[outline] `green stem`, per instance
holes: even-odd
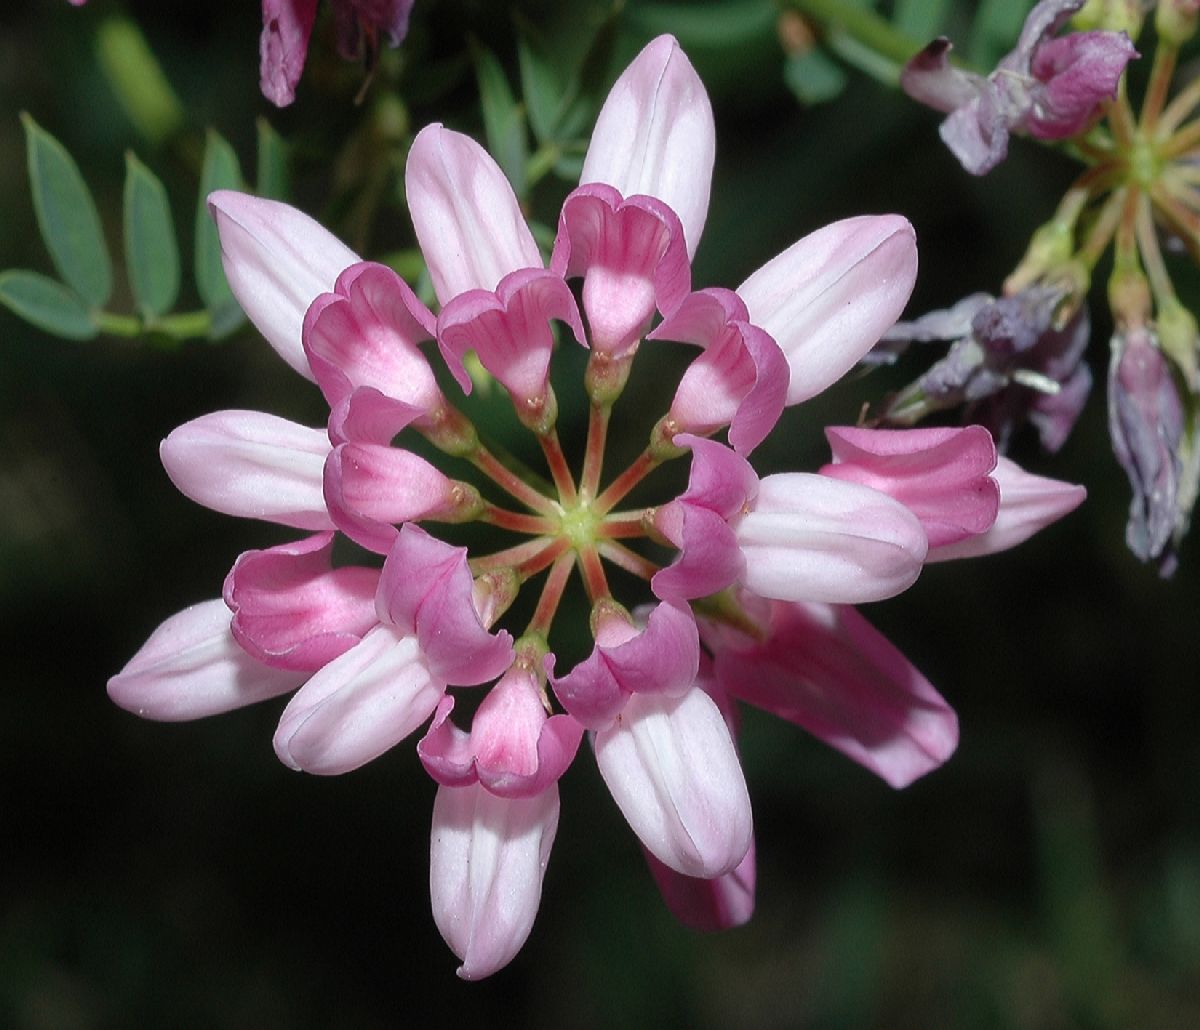
[[[840,34],[889,62],[901,67],[926,44],[897,31],[888,21],[867,8],[842,0],[781,0],[784,5],[817,22],[832,35]]]
[[[93,316],[98,327],[102,333],[112,336],[134,339],[149,333],[155,333],[167,336],[177,341],[207,337],[211,328],[211,315],[204,309],[147,319],[135,314],[128,315],[105,311],[99,312]]]

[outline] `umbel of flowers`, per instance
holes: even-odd
[[[285,361],[319,388],[331,409],[326,427],[311,428],[253,411],[218,411],[178,428],[162,443],[162,463],[186,496],[223,513],[272,521],[300,532],[298,539],[238,556],[218,597],[171,616],[108,686],[115,702],[150,719],[191,719],[289,693],[273,743],[284,764],[316,774],[349,773],[425,726],[416,750],[437,787],[432,819],[430,884],[435,920],[469,980],[490,974],[514,957],[533,925],[560,811],[558,782],[586,737],[605,783],[642,846],[668,906],[688,925],[716,930],[750,918],[755,878],[751,807],[736,748],[737,701],[758,705],[803,727],[899,788],[944,762],[957,744],[956,716],[925,678],[850,605],[900,594],[928,562],[1011,547],[1080,502],[1083,489],[1029,475],[997,455],[984,429],[828,430],[833,460],[819,472],[757,476],[748,458],[787,407],[820,393],[862,358],[903,309],[917,272],[913,230],[898,216],[853,218],[815,231],[755,272],[737,289],[693,289],[690,264],[706,220],[715,132],[705,89],[673,38],[653,40],[616,82],[600,114],[578,188],[565,200],[547,267],[500,169],[473,140],[435,124],[418,134],[406,165],[407,201],[438,299],[435,316],[389,268],[361,260],[301,212],[228,191],[211,196],[230,284],[253,322]],[[465,392],[469,352],[503,386],[545,457],[548,481],[502,464],[434,377],[427,340]],[[604,469],[605,445],[640,347],[696,349],[639,458],[613,476]],[[571,468],[556,436],[552,322],[561,326],[565,347],[587,347],[588,434],[581,469]],[[553,654],[560,599],[577,570],[591,602],[592,654],[570,669]],[[625,498],[667,461],[691,462],[685,492],[633,509]],[[470,521],[494,530],[497,546],[469,553],[438,538],[437,525]],[[527,625],[506,628],[505,613],[522,588],[541,591]],[[642,594],[620,600],[608,586],[612,566],[646,582]],[[339,534],[358,546],[362,563],[334,566],[330,557]],[[468,727],[455,706],[469,692],[483,692]],[[442,457],[435,464],[408,448],[420,436]]]
[[[880,408],[881,424],[911,425],[932,412],[964,405],[968,418],[990,427],[1002,444],[1025,421],[1034,425],[1046,450],[1055,451],[1065,442],[1088,397],[1092,377],[1085,359],[1090,330],[1085,298],[1100,260],[1111,249],[1113,265],[1107,291],[1112,320],[1107,397],[1112,448],[1130,483],[1132,495],[1125,539],[1132,553],[1171,574],[1200,488],[1200,335],[1194,314],[1179,300],[1168,261],[1172,249],[1200,262],[1200,78],[1171,93],[1181,48],[1194,37],[1200,12],[1198,0],[1090,0],[1042,0],[1031,11],[1015,50],[986,78],[950,67],[948,40],[936,40],[908,63],[902,86],[917,99],[950,113],[941,126],[942,137],[968,171],[982,175],[1004,159],[1010,131],[1060,142],[1088,167],[1068,189],[1050,220],[1037,231],[998,299],[981,293],[892,330],[874,360],[889,358],[912,341],[952,340],[948,354]],[[1124,73],[1151,7],[1154,23],[1153,52],[1145,93],[1136,112],[1129,99]],[[1058,34],[1074,15],[1074,31]]]

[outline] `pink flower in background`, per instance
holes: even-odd
[[[416,750],[437,787],[432,820],[430,886],[435,922],[471,980],[510,962],[532,930],[559,818],[561,780],[586,736],[605,785],[640,843],[669,908],[690,925],[712,929],[744,923],[755,904],[753,812],[736,744],[738,700],[759,706],[801,726],[898,787],[944,762],[958,741],[956,716],[936,690],[849,605],[898,595],[949,548],[1001,549],[1077,504],[1074,488],[1024,490],[1020,471],[1002,476],[987,432],[830,430],[835,462],[818,473],[757,474],[748,459],[787,408],[818,394],[856,364],[900,314],[916,277],[913,229],[899,216],[851,218],[809,234],[732,289],[692,289],[691,264],[706,218],[716,131],[703,85],[673,38],[651,41],[617,81],[599,116],[579,187],[566,199],[546,262],[499,167],[474,140],[435,124],[417,134],[406,165],[406,196],[437,299],[436,315],[390,269],[361,260],[309,218],[284,205],[223,191],[210,197],[232,290],[279,356],[318,386],[331,412],[321,429],[246,410],[207,414],[170,433],[161,450],[169,476],[187,496],[220,512],[286,525],[307,535],[237,558],[222,595],[168,619],[108,687],[118,704],[152,718],[192,718],[293,691],[274,738],[277,755],[292,768],[332,775],[358,768],[428,725]],[[641,454],[615,475],[603,469],[608,436],[622,425],[617,401],[643,347],[697,347]],[[472,391],[468,353],[504,388],[544,460],[549,481],[500,460],[434,374],[430,340],[464,395]],[[550,379],[557,346],[587,349],[588,433],[580,470],[574,472],[557,437],[558,400]],[[591,654],[573,665],[559,660],[564,591],[577,570],[590,603]],[[688,488],[639,508],[621,505],[665,463],[690,460]],[[439,524],[475,523],[471,551],[440,540]],[[526,586],[538,591],[526,624],[510,626],[509,606]],[[642,580],[643,588],[620,600],[609,586],[610,567]],[[582,278],[582,311],[568,280]],[[677,553],[662,565],[663,542]]]
[[[305,62],[317,11],[317,0],[262,0],[263,29],[260,41],[260,83],[263,96],[281,108],[292,103]],[[407,33],[409,17],[414,0],[331,0],[335,25],[336,46],[340,55],[347,60],[372,59],[384,36],[392,47],[399,46]]]

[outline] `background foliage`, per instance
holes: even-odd
[[[1122,547],[1127,487],[1108,447],[1102,405],[1096,402],[1054,462],[1017,448],[1032,469],[1089,485],[1085,507],[1015,553],[928,571],[903,600],[867,612],[927,673],[961,714],[962,746],[947,766],[899,795],[793,728],[747,714],[743,747],[759,837],[759,912],[747,928],[710,938],[678,928],[660,903],[634,843],[590,764],[580,761],[565,778],[563,818],[534,935],[510,968],[480,986],[459,983],[427,909],[428,822],[434,788],[406,746],[354,774],[327,780],[290,773],[270,752],[277,702],[193,725],[146,724],[109,704],[103,685],[166,614],[214,594],[238,551],[277,542],[273,530],[202,511],[173,491],[157,461],[156,442],[178,423],[219,407],[262,408],[315,424],[320,400],[247,328],[224,340],[51,339],[0,309],[0,647],[6,715],[1,722],[0,1024],[19,1027],[359,1027],[480,1021],[525,1026],[1105,1026],[1200,1025],[1200,701],[1196,691],[1197,557],[1191,544],[1174,579],[1163,583]],[[244,171],[255,169],[260,117],[290,146],[291,197],[366,254],[409,262],[412,243],[398,179],[408,134],[431,119],[483,136],[477,77],[502,75],[520,99],[517,25],[569,65],[613,10],[598,2],[418,0],[410,40],[386,59],[362,106],[351,104],[362,77],[317,40],[295,106],[276,112],[257,94],[257,3],[104,2],[79,11],[55,0],[8,0],[0,14],[0,266],[52,270],[34,221],[19,112],[26,111],[70,149],[94,195],[115,265],[115,300],[134,310],[119,247],[127,150],[163,182],[187,269],[207,126],[229,141]],[[900,211],[916,225],[923,264],[912,313],[998,286],[1073,174],[1068,160],[1023,141],[986,180],[969,179],[936,140],[936,117],[842,64],[828,104],[801,106],[770,1],[670,4],[629,1],[611,23],[614,52],[593,74],[600,96],[620,64],[656,31],[677,33],[711,92],[719,131],[713,207],[695,267],[695,283],[732,285],[802,233],[849,213]],[[139,127],[118,100],[97,44],[97,24],[118,12],[140,26],[184,107]],[[878,376],[848,383],[788,416],[756,464],[814,467],[823,460],[822,424],[850,421],[890,384]],[[493,83],[492,142],[515,169],[538,143],[508,126]],[[527,192],[533,215],[550,225],[570,181],[549,173]],[[656,372],[639,361],[626,411]],[[185,271],[180,304],[200,307],[194,278]],[[547,118],[532,97],[510,117]]]

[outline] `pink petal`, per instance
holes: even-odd
[[[584,276],[582,296],[592,349],[620,357],[638,344],[655,311],[673,312],[690,290],[690,266],[679,219],[671,209],[652,197],[639,197],[623,200],[619,192],[607,185],[596,183],[579,187],[566,200],[561,211],[550,269],[566,278]]]
[[[997,553],[1017,545],[1076,508],[1086,497],[1085,487],[1029,473],[1007,458],[1000,457],[993,475],[999,485],[1000,497],[999,511],[994,524],[987,532],[930,551],[927,560],[932,562]]]
[[[599,729],[610,725],[635,692],[676,697],[690,690],[696,678],[699,660],[699,638],[694,618],[686,607],[664,602],[651,609],[645,628],[640,632],[628,626],[615,628],[602,622],[597,628],[597,643],[591,655],[559,680],[549,675],[555,693],[565,709],[588,729]],[[605,622],[618,622],[616,616]]]
[[[742,772],[728,729],[714,701],[696,687],[677,697],[655,694],[634,694],[611,727],[597,732],[594,742],[597,764],[613,798],[643,845],[666,866],[684,875],[709,879],[726,874],[739,866],[753,841],[750,803]]]
[[[658,510],[655,521],[656,528],[681,550],[671,565],[652,576],[651,585],[654,594],[662,599],[689,600],[708,596],[728,587],[744,575],[746,563],[734,531],[725,518],[699,505],[676,501]]]
[[[791,376],[786,403],[794,404],[820,393],[853,367],[892,325],[903,310],[915,281],[917,260],[914,231],[907,221],[898,215],[853,217],[824,227],[808,235],[752,274],[737,290],[749,310],[750,320],[771,335],[787,358]]]
[[[460,294],[476,289],[495,290],[501,279],[517,269],[542,267],[542,259],[509,183],[487,152],[470,138],[433,123],[420,131],[414,140],[408,158],[405,177],[408,205],[421,249],[426,259],[439,302],[444,305]]]
[[[335,283],[335,292],[320,295],[309,308],[303,323],[303,343],[308,362],[332,410],[344,402],[357,387],[371,387],[428,415],[445,404],[432,370],[418,344],[435,336],[434,316],[425,308],[402,279],[388,267],[365,262],[347,268]]]
[[[462,786],[477,780],[491,793],[505,797],[535,797],[558,780],[575,756],[584,728],[568,715],[547,716],[538,685],[529,671],[516,665],[491,689],[475,714],[469,735],[455,728],[448,718],[454,703],[452,697],[443,698],[431,728],[418,746],[418,753],[429,774],[445,786]]]
[[[302,73],[316,12],[317,0],[262,0],[263,31],[260,40],[260,87],[264,96],[278,107],[288,106],[294,99],[295,88]],[[70,0],[78,4],[85,0]]]
[[[790,374],[785,356],[766,332],[748,322],[745,306],[733,291],[713,289],[692,293],[649,337],[676,340],[704,347],[704,353],[685,370],[669,411],[680,431],[705,436],[728,424],[730,442],[739,452],[748,453],[768,435],[784,408]]]
[[[959,739],[956,714],[915,667],[853,608],[834,605],[773,602],[767,640],[717,649],[715,663],[718,681],[735,696],[799,725],[899,789],[943,763],[953,752]]]
[[[458,296],[446,304],[437,322],[439,347],[457,381],[466,393],[472,386],[463,362],[466,352],[474,349],[483,367],[500,381],[518,403],[544,399],[547,390],[549,361],[555,343],[549,322],[554,318],[565,322],[581,345],[585,338],[576,302],[563,278],[541,268],[521,270],[505,276],[494,292],[475,290]]]
[[[745,585],[755,594],[780,600],[855,603],[894,596],[909,587],[919,575],[927,550],[926,536],[918,519],[903,505],[884,494],[854,483],[843,483],[815,474],[794,473],[769,476],[761,480],[755,507],[734,528],[746,562]]]
[[[191,500],[224,514],[261,519],[311,531],[334,528],[322,495],[322,470],[331,445],[325,433],[262,412],[230,410],[204,415],[173,430],[160,445],[160,457],[169,477],[178,489]]]
[[[457,486],[434,466],[417,455],[399,448],[369,444],[342,444],[332,449],[324,468],[324,494],[333,523],[361,546],[384,555],[390,550],[398,532],[394,524],[436,516],[452,510],[457,494]]]
[[[324,666],[297,692],[283,712],[274,740],[276,755],[291,768],[321,775],[336,775],[356,769],[393,747],[430,717],[443,693],[445,684],[431,676],[415,637],[398,635],[391,627],[380,625],[368,632],[357,645]]]
[[[379,578],[377,570],[356,566],[333,569],[330,562],[334,533],[323,533],[298,542],[241,554],[225,580],[224,600],[233,613],[232,634],[239,644],[259,661],[278,668],[314,671],[355,645],[367,631],[377,624],[374,600]]]
[[[451,547],[410,523],[403,525],[384,563],[376,604],[380,619],[396,627],[402,633],[418,636],[425,660],[436,677],[454,685],[473,685],[491,680],[502,674],[512,662],[512,637],[505,631],[490,635],[483,626],[474,604],[474,584],[466,561],[466,548]]]
[[[662,200],[677,214],[684,232],[689,260],[694,254],[706,220],[715,150],[715,128],[709,99],[699,78],[673,36],[660,36],[646,46],[615,82],[599,114],[581,173],[581,184],[604,183],[616,188],[626,198],[641,194]]]
[[[918,429],[878,430],[849,427],[830,427],[825,430],[835,461],[819,470],[823,474],[846,482],[855,482],[883,492],[906,505],[920,520],[932,549],[987,531],[995,521],[1001,497],[997,482],[988,475],[996,465],[996,449],[990,433],[981,426]]]
[[[223,189],[208,195],[208,205],[219,234],[225,273],[232,291],[249,318],[275,350],[294,369],[307,378],[314,379],[302,346],[302,324],[309,305],[321,294],[332,289],[341,271],[360,260],[357,255],[311,218],[289,205]]]
[[[650,871],[669,910],[684,926],[703,932],[714,932],[744,925],[753,915],[755,904],[755,848],[752,840],[749,850],[736,868],[718,877],[707,879],[686,876],[666,866],[647,851],[643,851]]]
[[[526,798],[497,798],[477,784],[459,788],[439,787],[433,809],[430,860],[430,884],[433,915],[442,937],[463,963],[456,973],[465,980],[478,980],[502,968],[515,956],[529,935],[540,903],[542,885],[558,823],[559,803],[557,787],[553,785],[537,796]]]
[[[303,681],[304,675],[290,670],[273,669],[257,661],[239,647],[230,632],[230,611],[219,598],[185,608],[162,623],[119,673],[108,680],[108,694],[116,705],[145,718],[163,721],[183,721],[222,713],[291,691]]]

